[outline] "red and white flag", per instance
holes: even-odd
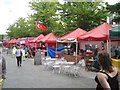
[[[42,22],[38,21],[36,23],[36,29],[39,30],[47,30],[47,27],[42,24]]]

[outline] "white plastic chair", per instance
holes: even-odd
[[[50,57],[47,57],[45,60],[44,66],[45,64],[45,69],[52,69],[52,67],[54,63],[54,61],[52,61]]]
[[[53,73],[57,72],[58,73],[62,72],[61,71],[61,63],[64,61],[62,60],[56,60],[52,67],[53,69]]]
[[[71,66],[71,67],[69,71],[69,75],[74,75],[74,77],[79,77],[80,75],[80,67],[76,65],[75,65]]]

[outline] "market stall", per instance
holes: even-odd
[[[56,42],[57,38],[59,37],[52,33],[50,33],[48,34],[38,41],[41,43],[44,43],[45,45],[46,48],[47,46],[47,50],[46,52],[45,50],[46,56],[50,56],[48,52],[48,47],[55,48],[56,48]]]
[[[113,56],[112,62],[119,70],[120,73],[120,26],[118,26],[116,27],[111,30],[110,30],[109,34],[110,32],[110,37],[111,41],[117,41],[116,46],[115,45],[113,49],[115,49],[114,53],[115,51],[116,53],[114,54],[116,54],[114,58]],[[112,45],[112,44],[111,43],[111,45]]]
[[[108,44],[109,38],[109,29],[110,31],[113,27],[110,25],[106,23],[105,23],[101,24],[101,25],[97,27],[82,35],[78,37],[78,41],[84,40],[91,41],[106,41],[107,45],[107,50],[109,53],[109,44],[108,46],[109,42]]]
[[[61,37],[57,40],[57,44],[58,42],[61,43],[66,43],[67,45],[67,50],[74,52],[71,54],[73,55],[69,55],[71,57],[71,60],[72,58],[75,59],[76,64],[78,61],[78,56],[77,56],[79,45],[78,47],[78,42],[77,38],[82,35],[86,33],[87,31],[84,30],[80,28],[78,28],[76,29]],[[73,44],[72,46],[71,48],[71,44]],[[68,55],[64,55],[67,57]],[[69,52],[69,54],[70,54],[70,53]],[[70,58],[69,57],[69,59],[70,59]],[[74,60],[72,60],[72,61],[73,61]]]

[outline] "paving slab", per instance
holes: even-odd
[[[94,72],[88,71],[88,72],[83,69],[81,69],[81,73],[80,77],[74,78],[76,77],[66,75],[64,74],[56,74],[54,73],[50,70],[45,70],[45,69],[44,65],[34,65],[33,60],[34,59],[29,58],[24,61],[23,60],[22,67],[17,67],[16,64],[16,59],[14,55],[11,55],[3,54],[7,62],[7,70],[6,79],[4,84],[4,88],[95,88],[96,86],[96,82],[95,84],[94,78],[96,74],[96,72]]]

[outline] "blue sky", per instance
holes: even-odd
[[[28,14],[32,13],[32,12],[28,6],[28,2],[32,0],[0,0],[0,34],[5,34],[6,30],[9,25],[10,24],[14,23],[19,17],[27,17],[28,15]],[[110,4],[113,4],[119,1],[120,1],[120,0],[106,0],[104,1],[109,1]],[[62,0],[58,0],[61,2],[62,2]]]

